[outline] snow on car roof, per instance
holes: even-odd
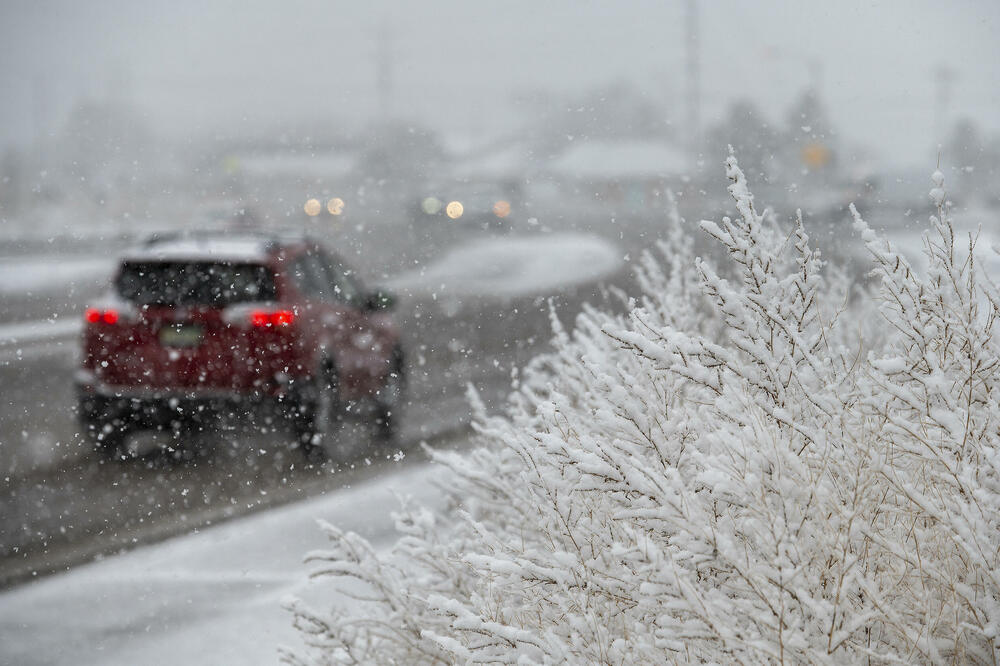
[[[126,253],[125,260],[140,260],[147,261],[193,259],[208,259],[232,261],[262,261],[267,259],[272,240],[256,238],[192,237],[185,237],[176,239],[157,241]]]

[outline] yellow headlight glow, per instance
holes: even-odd
[[[322,209],[322,205],[319,200],[314,198],[311,198],[306,201],[304,206],[304,210],[307,215],[311,217],[318,215]]]
[[[509,215],[511,211],[511,207],[509,202],[501,200],[496,202],[493,206],[493,212],[496,216],[500,218],[504,218]]]

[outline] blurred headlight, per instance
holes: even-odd
[[[505,218],[511,213],[511,207],[508,201],[501,200],[496,202],[493,206],[493,212],[497,217],[501,218]]]
[[[435,197],[431,196],[424,199],[421,204],[421,207],[424,213],[428,215],[437,215],[441,210],[443,205],[441,201]]]

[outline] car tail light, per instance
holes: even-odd
[[[110,308],[106,309],[90,308],[86,308],[84,315],[86,321],[92,324],[103,323],[112,325],[117,323],[120,318],[120,314],[118,310]]]
[[[281,310],[272,314],[272,321],[275,326],[289,326],[294,322],[295,316],[293,312],[289,310]]]
[[[294,324],[296,317],[294,310],[276,308],[275,304],[257,303],[242,303],[226,307],[222,314],[223,321],[230,325],[239,327],[266,328],[285,328]]]
[[[287,327],[294,323],[295,315],[293,311],[289,310],[278,310],[272,311],[256,310],[251,313],[251,322],[254,327]]]

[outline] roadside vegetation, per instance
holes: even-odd
[[[505,415],[477,418],[478,447],[467,453],[433,453],[436,462],[448,468],[446,510],[434,511],[404,503],[396,518],[401,537],[390,552],[376,552],[362,537],[325,524],[332,545],[307,557],[313,576],[336,579],[341,593],[356,599],[330,610],[300,601],[288,602],[304,644],[282,654],[289,664],[368,663],[583,663],[606,664],[717,663],[999,663],[1000,651],[1000,347],[995,328],[1000,291],[978,267],[976,238],[955,233],[940,174],[934,173],[931,196],[937,209],[924,238],[927,269],[918,272],[853,210],[853,228],[870,255],[874,280],[859,281],[823,261],[798,219],[787,228],[757,204],[733,156],[725,164],[737,215],[698,225],[726,251],[723,264],[693,258],[694,226],[670,214],[657,248],[636,264],[642,289],[621,316],[587,308],[568,332],[553,315],[554,350],[525,369]]]

